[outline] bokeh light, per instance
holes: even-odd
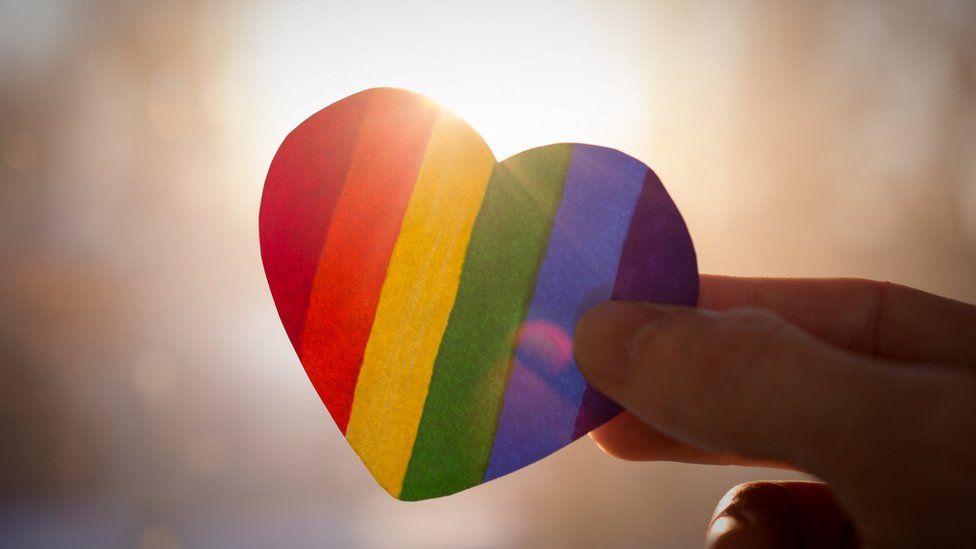
[[[28,170],[34,167],[38,160],[38,144],[34,136],[28,133],[16,133],[4,139],[2,146],[2,158],[5,164],[9,167],[16,170]]]
[[[365,88],[377,86],[399,86],[428,95],[463,117],[483,135],[500,160],[526,148],[557,142],[578,141],[624,146],[643,131],[641,122],[651,101],[638,49],[612,48],[613,42],[639,41],[639,30],[614,18],[612,31],[594,21],[600,14],[595,5],[581,0],[508,3],[401,4],[373,0],[344,5],[341,9],[330,3],[304,5],[300,16],[322,22],[315,26],[299,25],[296,11],[283,10],[270,3],[256,14],[263,21],[249,52],[254,55],[275,127],[279,135],[328,103]]]

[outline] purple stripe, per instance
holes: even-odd
[[[541,266],[530,308],[513,361],[485,480],[496,478],[542,458],[572,441],[576,422],[586,383],[571,356],[571,335],[579,318],[585,310],[597,302],[609,299],[616,280],[618,262],[647,170],[641,162],[615,150],[587,145],[575,145],[560,205],[555,217],[547,251]]]
[[[698,285],[697,262],[691,239],[681,215],[660,181],[653,171],[648,169],[621,256],[612,298],[616,300],[643,301],[694,306],[698,298]],[[588,385],[574,430],[574,438],[578,438],[616,415],[621,409],[614,403]]]
[[[613,418],[623,411],[623,408],[588,384],[585,388],[582,400],[575,423],[573,435],[574,440],[588,433],[592,430]]]
[[[615,300],[642,301],[693,306],[697,304],[699,287],[699,281],[695,251],[683,219],[658,177],[648,169],[641,195],[621,257],[613,295]]]

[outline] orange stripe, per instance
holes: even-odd
[[[344,187],[333,216],[312,287],[299,354],[311,380],[342,432],[346,431],[355,387],[387,268],[430,136],[437,109],[420,96],[389,89],[371,90],[370,106],[364,117]]]
[[[300,350],[300,337],[311,290],[323,246],[351,161],[363,115],[367,109],[370,93],[366,91],[347,98],[317,113],[301,124],[287,136],[276,154],[269,170],[262,199],[259,221],[262,256],[270,288],[283,324],[296,352]]]

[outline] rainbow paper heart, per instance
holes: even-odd
[[[571,339],[575,324],[587,307],[608,298],[686,304],[697,302],[698,280],[694,249],[681,216],[655,174],[642,163],[618,151],[590,145],[558,144],[527,150],[498,164],[482,138],[462,120],[421,96],[403,90],[380,88],[359,92],[318,112],[289,133],[275,156],[266,181],[260,212],[261,251],[270,288],[286,331],[313,384],[340,429],[381,486],[397,499],[417,500],[450,494],[517,470],[557,450],[618,414],[621,409],[588,386],[573,361]]]

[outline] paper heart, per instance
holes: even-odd
[[[314,386],[341,431],[381,486],[398,499],[417,500],[450,494],[512,472],[563,447],[619,413],[621,409],[587,385],[572,359],[572,331],[586,308],[605,299],[640,300],[691,305],[697,302],[698,280],[695,253],[683,219],[655,174],[643,163],[619,151],[590,145],[556,144],[529,150],[498,163],[481,137],[462,120],[419,95],[402,90],[377,87],[346,98],[309,117],[286,137],[271,164],[262,199],[259,222],[262,257],[272,294],[287,333]]]

